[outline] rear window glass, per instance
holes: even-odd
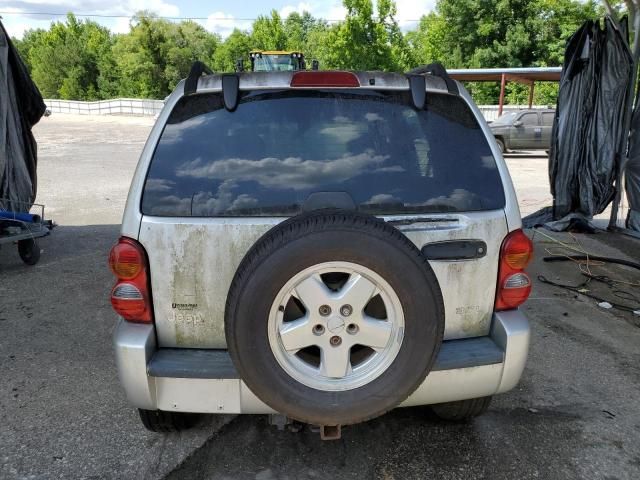
[[[428,94],[426,108],[420,111],[413,108],[409,92],[284,90],[243,94],[236,112],[225,111],[220,94],[202,94],[182,98],[174,108],[160,138],[151,162],[143,192],[142,212],[149,216],[288,216],[301,212],[306,199],[316,192],[347,192],[359,210],[373,214],[399,214],[490,210],[504,207],[504,193],[496,163],[485,137],[468,106],[460,97],[441,94]]]

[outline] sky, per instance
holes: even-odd
[[[0,0],[0,16],[10,36],[22,38],[24,31],[33,28],[48,28],[52,21],[65,19],[61,16],[54,16],[49,14],[64,14],[71,12],[78,14],[97,14],[109,16],[121,16],[117,18],[91,18],[119,34],[129,30],[129,17],[139,10],[148,10],[160,16],[173,17],[202,17],[198,21],[209,30],[225,37],[235,28],[247,29],[252,24],[251,19],[275,9],[285,18],[289,13],[308,11],[315,16],[331,20],[341,20],[346,15],[341,0],[309,0],[298,2],[294,0],[273,0],[268,2],[257,0],[234,1],[176,0],[111,0],[107,3],[103,0]],[[433,9],[436,0],[396,0],[398,10],[397,19],[404,30],[415,27],[419,18]],[[33,15],[33,13],[45,13],[48,15]]]

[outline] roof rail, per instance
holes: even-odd
[[[407,71],[407,75],[430,75],[442,78],[445,82],[449,93],[457,95],[460,93],[458,86],[454,80],[449,76],[446,70],[442,64],[438,63],[431,63],[433,64],[424,65],[413,69],[408,72]]]
[[[196,92],[197,88],[198,80],[202,75],[204,73],[209,75],[213,73],[209,67],[199,60],[193,63],[188,76],[185,82],[184,91],[184,95],[190,95]]]

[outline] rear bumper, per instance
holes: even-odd
[[[246,414],[274,413],[272,409],[256,397],[239,377],[226,350],[157,349],[154,326],[127,323],[121,320],[116,329],[114,339],[117,366],[120,379],[130,403],[142,409],[205,413]],[[425,405],[487,396],[505,392],[513,388],[519,381],[527,359],[530,333],[528,321],[518,310],[494,313],[490,336],[485,337],[444,342],[434,368],[422,384],[401,406]]]

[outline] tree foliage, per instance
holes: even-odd
[[[238,58],[248,63],[249,50],[296,50],[304,52],[308,60],[318,59],[323,68],[405,71],[418,65],[438,61],[450,68],[489,67],[554,66],[562,64],[566,40],[585,20],[597,18],[604,13],[596,0],[438,0],[434,11],[423,17],[414,29],[403,32],[398,24],[395,0],[342,0],[348,14],[344,21],[330,24],[307,13],[292,13],[284,19],[274,10],[256,19],[248,31],[236,29],[225,40],[193,21],[171,22],[142,11],[132,20],[127,34],[113,34],[97,23],[69,15],[65,22],[54,22],[48,30],[30,30],[16,43],[44,97],[89,100],[120,96],[131,97],[164,98],[186,74],[194,60],[203,60],[217,71],[233,71]],[[470,90],[480,104],[497,102],[498,86],[491,84],[469,84]],[[536,102],[554,104],[557,87],[549,84],[537,87]],[[512,103],[525,103],[528,92],[526,86],[511,84],[507,92],[507,100]]]
[[[65,23],[55,22],[48,31],[38,30],[28,32],[18,48],[26,58],[33,78],[45,96],[89,100],[100,98],[100,85],[103,75],[103,61],[111,55],[112,37],[107,29],[91,21],[80,21],[70,14]]]

